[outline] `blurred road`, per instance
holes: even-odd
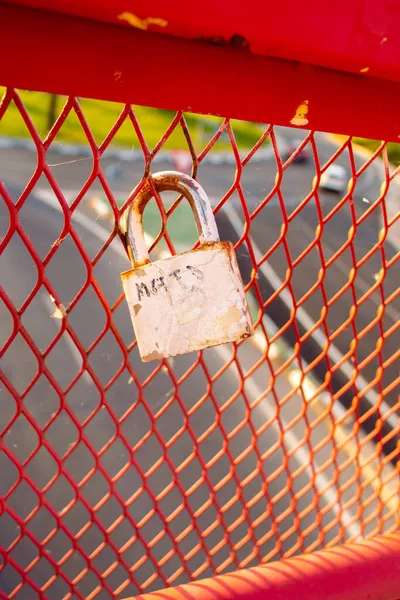
[[[212,386],[201,363],[187,376],[183,376],[197,357],[190,355],[168,361],[176,379],[181,378],[177,397],[168,368],[162,369],[149,381],[156,364],[142,364],[135,350],[128,357],[143,395],[127,370],[116,336],[129,345],[134,337],[125,302],[113,312],[114,334],[109,329],[97,346],[89,351],[89,363],[98,379],[94,380],[87,370],[71,385],[82,366],[82,355],[66,331],[45,358],[49,375],[66,394],[64,402],[44,374],[26,394],[25,390],[38,370],[38,362],[20,334],[2,357],[4,373],[18,394],[24,394],[22,411],[2,440],[17,464],[24,467],[32,483],[20,482],[7,500],[10,511],[0,516],[0,545],[6,548],[15,540],[23,520],[36,510],[27,528],[34,539],[43,541],[56,524],[51,509],[61,515],[61,523],[80,539],[62,571],[72,580],[86,565],[79,548],[90,555],[105,540],[108,545],[92,562],[102,574],[114,563],[117,550],[127,544],[122,556],[128,569],[145,555],[145,547],[152,540],[150,555],[134,576],[142,584],[155,573],[154,564],[175,545],[186,555],[197,546],[202,533],[217,519],[216,504],[224,508],[222,522],[207,534],[200,550],[189,560],[178,581],[184,581],[203,564],[207,549],[218,548],[213,557],[214,567],[241,565],[255,545],[260,556],[269,558],[361,534],[357,519],[371,515],[370,528],[377,526],[373,515],[380,498],[366,502],[373,490],[368,484],[357,497],[355,472],[359,465],[348,465],[339,482],[333,483],[332,443],[329,424],[317,419],[318,405],[308,407],[304,419],[304,400],[296,393],[277,409],[277,402],[291,391],[285,372],[274,380],[274,392],[261,396],[271,381],[271,371],[264,360],[246,381],[242,391],[238,365],[247,373],[263,354],[250,340],[240,346],[238,359],[222,375],[218,372],[231,358],[230,347],[206,350],[203,361],[214,380]],[[43,202],[35,191],[49,188],[41,180],[19,214],[23,228],[42,259],[63,228],[63,214]],[[1,259],[1,286],[18,309],[37,282],[37,270],[23,242],[15,234]],[[70,234],[66,237],[45,272],[64,305],[68,306],[87,279],[87,269]],[[53,317],[55,306],[43,285],[22,316],[22,324],[42,353],[60,329],[61,320]],[[91,287],[67,316],[85,351],[107,325],[106,312]],[[110,246],[94,268],[95,279],[107,303],[112,307],[121,293],[120,272],[130,266],[118,240]],[[21,151],[0,151],[0,175],[13,199],[17,199],[35,166],[35,156]],[[250,212],[254,210],[274,183],[276,166],[271,163],[245,167],[241,180]],[[282,225],[281,209],[273,198],[252,223],[251,237],[263,254],[278,236]],[[289,226],[288,241],[292,262],[315,236],[317,215],[314,203],[303,208]],[[287,208],[292,212],[311,188],[312,162],[308,165],[291,165],[285,173],[282,187]],[[73,221],[77,236],[92,260],[104,242],[104,228],[88,213],[76,215]],[[220,198],[233,183],[234,165],[209,166],[200,168],[199,179],[212,198]],[[294,296],[298,299],[315,283],[321,264],[315,249],[294,268],[292,279]],[[80,189],[90,170],[92,161],[83,159],[53,168],[58,182],[65,190]],[[327,256],[346,240],[351,216],[342,211],[324,227],[322,242]],[[352,261],[347,252],[328,269],[325,281],[328,298],[347,280]],[[0,455],[0,496],[4,496],[18,481],[18,470],[4,451]],[[358,231],[355,242],[356,252],[366,252],[377,237],[378,223],[370,216]],[[373,276],[381,267],[375,254],[354,280],[358,295],[374,283]],[[347,294],[333,304],[328,314],[329,329],[334,329],[347,315],[353,299]],[[114,185],[116,195],[131,189],[141,177],[142,164],[125,165],[123,181]],[[58,561],[73,545],[66,534],[60,532],[47,545],[49,556]],[[15,416],[18,406],[3,386],[0,403],[0,429]],[[25,535],[11,554],[23,568],[33,559],[32,541]],[[356,328],[370,322],[379,302],[378,294],[358,307]],[[235,219],[227,212],[217,215],[221,238],[236,241]],[[368,192],[371,203],[376,196],[378,181],[368,180],[355,196],[357,215],[369,207],[360,198]],[[30,574],[39,586],[55,573],[45,556]],[[359,341],[357,360],[367,357],[375,347],[377,332],[372,330]],[[280,279],[285,279],[288,261],[279,248],[268,261]],[[267,310],[279,328],[288,320],[287,306],[277,302]],[[0,588],[6,593],[16,585],[19,577],[7,566],[0,574]],[[320,317],[321,302],[314,293],[303,307],[314,321]],[[5,310],[0,326],[1,346],[13,330],[12,316]],[[312,446],[324,440],[310,467],[310,445],[306,420],[317,421],[312,431]],[[345,355],[354,333],[348,328],[334,342]],[[211,507],[197,518],[194,532],[183,534],[192,521],[190,511],[199,511],[212,498]],[[91,571],[77,586],[82,595],[89,595],[95,576]],[[240,247],[237,254],[246,280],[250,266],[246,247]],[[265,301],[271,295],[271,283],[261,271],[258,282]],[[117,568],[106,581],[116,590],[127,575]],[[392,303],[384,318],[386,328],[398,318],[399,304]],[[48,597],[57,600],[65,594],[65,585],[59,577]],[[181,565],[176,555],[161,568],[167,578]],[[172,491],[156,505],[161,512],[145,519],[162,490],[170,486]],[[306,361],[320,352],[316,341],[304,343]],[[8,229],[8,212],[5,203],[0,203],[1,234]],[[321,193],[324,215],[337,201],[337,197]],[[249,540],[236,551],[236,563],[229,560],[233,546],[249,533]],[[377,366],[374,361],[363,369],[363,376],[370,382]],[[385,357],[398,350],[390,336],[384,343]],[[233,197],[230,210],[242,221],[239,199]],[[239,461],[242,452],[251,446],[256,431],[258,448]],[[348,462],[348,449],[337,452],[337,464]],[[397,285],[393,274],[384,284],[386,294]],[[133,595],[137,591],[132,582],[118,597]],[[63,475],[59,477],[55,456],[63,457]],[[383,376],[386,385],[397,369],[393,366]],[[333,151],[325,141],[321,143],[321,156]],[[161,578],[155,578],[149,589],[162,587]],[[38,491],[45,489],[44,504],[39,503]],[[233,473],[228,453],[238,461]],[[144,485],[141,475],[155,469]],[[62,162],[49,152],[48,163]],[[346,492],[337,493],[345,481],[349,481]],[[240,520],[247,504],[249,520]],[[339,373],[331,387],[342,385]],[[75,499],[74,483],[80,487],[79,498]],[[394,249],[387,244],[387,255],[393,257]],[[200,574],[208,576],[213,570],[210,566]],[[396,391],[385,399],[393,403]],[[249,418],[247,402],[254,405]],[[253,475],[260,464],[263,474]],[[282,451],[291,452],[289,462]],[[303,540],[298,531],[308,531]],[[290,330],[285,335],[292,342]],[[90,528],[81,530],[91,520]]]
[[[277,281],[283,282],[288,278],[289,254],[293,268],[290,279],[291,291],[297,304],[318,281],[323,271],[323,289],[321,285],[300,305],[308,318],[301,320],[298,311],[296,322],[302,336],[320,319],[327,300],[330,305],[326,315],[327,332],[332,335],[343,323],[349,322],[331,344],[327,354],[332,365],[353,352],[354,338],[358,337],[353,359],[336,371],[332,381],[331,391],[340,395],[341,402],[347,407],[351,406],[354,389],[346,390],[354,365],[359,365],[358,389],[363,389],[375,380],[375,384],[360,402],[361,411],[366,412],[378,403],[377,393],[385,390],[382,414],[399,402],[399,359],[386,366],[377,383],[376,378],[382,364],[398,353],[399,345],[395,329],[400,317],[400,299],[395,297],[385,308],[382,318],[383,332],[392,331],[385,339],[380,356],[369,359],[374,352],[382,334],[378,320],[382,298],[379,288],[367,298],[362,298],[375,283],[383,266],[381,248],[373,249],[378,242],[382,219],[382,208],[375,209],[360,225],[355,223],[379,196],[384,174],[380,163],[369,167],[357,181],[352,204],[348,202],[321,227],[318,209],[324,218],[332,211],[342,195],[320,190],[320,208],[313,199],[296,214],[296,210],[300,203],[310,192],[315,171],[313,156],[307,164],[291,164],[283,175],[281,188],[289,222],[286,235],[287,248],[281,243],[268,259],[266,270],[260,270],[259,284],[265,303],[277,287]],[[275,195],[251,223],[251,238],[260,251],[258,258],[262,257],[282,234],[283,218],[278,199]],[[274,163],[264,167],[246,178],[246,167],[242,175],[243,188],[250,213],[261,202],[260,190],[267,194],[272,188],[276,169]],[[288,302],[283,301],[284,293],[277,298],[266,310],[278,327],[284,327],[290,319],[293,301],[289,294]],[[321,354],[327,342],[326,335],[318,333],[302,343],[302,355],[310,364]],[[398,290],[400,267],[398,262],[387,269],[382,284],[384,298],[388,298]],[[319,161],[322,166],[335,152],[336,146],[321,134],[316,134]],[[237,209],[241,223],[234,227],[233,220],[226,217],[220,225],[221,237],[238,239],[237,231],[243,229],[241,210]],[[347,242],[351,231],[355,232],[353,243],[324,270],[323,265]],[[238,258],[245,277],[250,278],[251,264],[239,248]],[[387,239],[384,245],[385,258],[388,263],[399,250]],[[313,370],[321,381],[325,380],[327,361],[320,361]],[[344,166],[349,178],[351,173],[348,154],[338,156],[335,163]],[[297,342],[294,329],[290,326],[283,335],[292,346]],[[289,139],[295,135],[290,129],[278,128],[281,138]],[[371,256],[362,267],[355,269],[355,263],[371,251]],[[355,154],[356,169],[360,168],[366,159]],[[395,414],[387,420],[392,428],[397,425],[397,418]],[[375,426],[375,415],[366,425],[372,430]],[[347,284],[347,291],[335,299],[338,291]],[[367,327],[375,318],[378,322],[367,332]],[[269,188],[260,183],[267,178],[270,183]],[[387,452],[393,451],[395,443],[389,443]],[[354,275],[353,285],[348,285],[352,271]],[[397,380],[397,385],[389,391],[388,386]],[[320,233],[320,248],[314,243]],[[355,300],[358,304],[353,320],[354,306]],[[305,256],[300,257],[307,248],[311,249]],[[272,282],[273,270],[277,276]]]

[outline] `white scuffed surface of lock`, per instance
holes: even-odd
[[[215,345],[239,340],[254,334],[245,294],[233,247],[230,242],[217,242],[213,244],[202,245],[199,249],[156,262],[125,272],[121,276],[142,360],[147,361],[189,352]]]

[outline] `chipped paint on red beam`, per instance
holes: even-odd
[[[364,72],[371,76],[400,81],[400,4],[399,0],[388,2],[373,0],[324,2],[320,0],[268,0],[240,0],[203,0],[199,6],[192,5],[186,0],[175,0],[171,2],[158,0],[72,0],[8,0],[8,2],[80,16],[91,19],[154,31],[191,39],[207,38],[215,43],[244,46],[258,55],[289,59],[355,73]]]
[[[0,4],[0,31],[3,48],[9,49],[0,66],[0,84],[29,89],[188,111],[221,115],[254,121],[296,126],[331,132],[398,141],[400,133],[400,114],[398,110],[400,83],[330,70],[305,64],[256,56],[241,48],[219,47],[118,26],[26,8]]]

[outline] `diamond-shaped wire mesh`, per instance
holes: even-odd
[[[69,97],[46,137],[35,128],[35,108],[10,88],[2,100],[0,116],[5,124],[12,110],[32,142],[1,138],[2,316],[1,320],[3,383],[0,405],[2,445],[0,449],[0,598],[34,598],[118,598],[341,543],[393,530],[399,525],[399,267],[399,171],[390,165],[384,141],[372,155],[360,150],[351,140],[269,126],[252,126],[260,137],[250,151],[238,149],[243,125],[228,119],[204,123],[190,115],[162,113],[166,129],[152,150],[146,145],[146,130],[130,104],[125,106],[103,141],[96,139],[85,113],[86,100]],[[133,197],[130,189],[159,169],[190,169],[210,196],[222,239],[233,240],[257,332],[253,339],[146,365],[140,361],[118,274],[130,266],[118,233],[118,219]],[[153,259],[190,248],[196,240],[192,217],[185,203],[165,195],[152,200],[144,215]],[[123,130],[133,149],[115,150],[113,145]],[[68,139],[86,139],[86,145],[59,144],[68,128]],[[179,141],[187,144],[187,153],[164,151]]]

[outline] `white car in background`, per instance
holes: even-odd
[[[347,185],[347,177],[345,168],[339,165],[331,165],[322,174],[320,180],[319,187],[328,190],[338,192],[345,192]]]

